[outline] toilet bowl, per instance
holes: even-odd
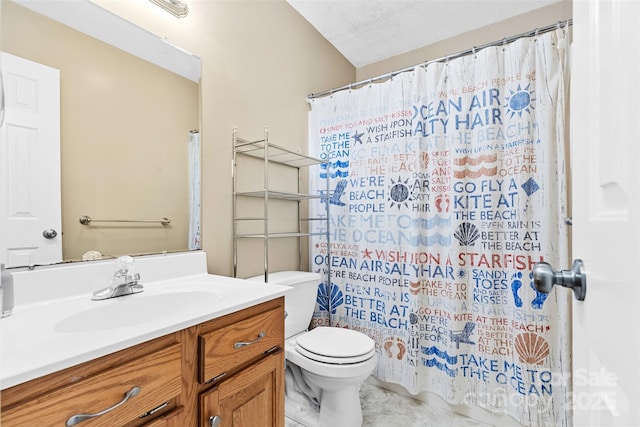
[[[312,390],[319,403],[319,426],[361,427],[362,423],[362,413],[359,394],[359,386],[375,369],[377,361],[374,341],[366,335],[354,330],[330,327],[319,327],[307,330],[315,307],[320,275],[315,273],[288,271],[269,274],[269,283],[293,287],[285,295],[285,357],[288,363],[299,367],[306,386]],[[263,275],[250,279],[263,281]]]
[[[362,425],[362,414],[359,393],[359,385],[374,371],[377,361],[374,342],[364,334],[352,330],[327,327],[319,327],[290,338],[285,343],[285,357],[288,363],[292,363],[301,368],[303,376],[307,383],[314,391],[320,402],[319,426],[331,426],[358,427]]]

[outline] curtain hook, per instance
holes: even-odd
[[[369,87],[373,86],[372,85],[372,78],[370,78],[369,81]]]
[[[506,49],[507,39],[506,37],[503,38],[502,49],[504,51]]]
[[[534,41],[537,42],[537,40],[539,33],[539,28],[535,28],[534,35]]]
[[[472,51],[474,58],[477,58],[476,51],[476,46],[473,46]]]
[[[349,89],[349,93],[351,93],[352,89],[352,85],[350,82],[348,87]]]

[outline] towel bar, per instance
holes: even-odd
[[[135,220],[113,219],[109,220],[101,219],[93,219],[86,215],[84,215],[79,218],[79,222],[84,225],[89,225],[93,222],[116,222],[139,223],[151,223],[160,222],[164,226],[170,224],[171,220],[165,217],[161,219],[147,219]]]

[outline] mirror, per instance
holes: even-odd
[[[3,51],[60,70],[60,134],[62,213],[62,252],[64,261],[78,261],[87,251],[97,251],[107,257],[129,254],[145,254],[187,250],[189,234],[189,133],[199,127],[200,60],[87,0],[68,2],[28,0],[2,1],[1,38]],[[112,220],[159,219],[170,218],[170,224],[109,222]],[[108,221],[82,225],[79,220],[82,216]],[[110,39],[105,42],[84,34],[93,32],[95,37]],[[68,26],[78,24],[82,32]],[[112,46],[117,43],[127,51]]]

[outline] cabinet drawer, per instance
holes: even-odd
[[[50,392],[30,401],[3,410],[2,423],[3,427],[33,425],[49,425],[64,426],[71,417],[78,414],[96,414],[121,402],[127,393],[135,387],[140,389],[138,393],[116,408],[99,416],[81,421],[79,426],[109,426],[122,425],[136,419],[144,413],[181,394],[181,345],[175,344],[168,347],[89,377],[78,382]]]
[[[200,363],[200,370],[199,379],[202,384],[209,381],[240,366],[270,349],[283,346],[284,326],[283,313],[282,309],[275,309],[260,313],[225,327],[206,333],[200,334],[199,339]]]

